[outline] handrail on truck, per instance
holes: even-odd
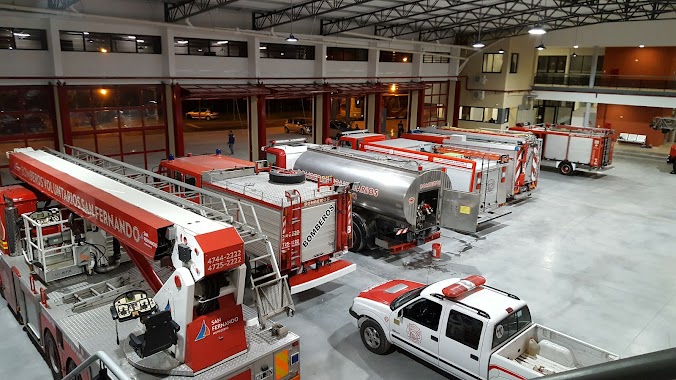
[[[73,380],[79,375],[83,372],[91,365],[98,361],[103,363],[108,370],[119,380],[133,380],[128,376],[127,376],[115,361],[114,361],[103,351],[98,351],[90,356],[73,370],[65,376],[62,380]]]

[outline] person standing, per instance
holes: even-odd
[[[228,136],[228,145],[230,152],[231,155],[234,155],[234,150],[235,136],[232,130],[230,130]]]
[[[401,138],[401,136],[404,132],[404,126],[402,121],[399,121],[398,126],[397,124],[398,129],[397,136],[399,138]]]

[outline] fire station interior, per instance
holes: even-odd
[[[676,79],[676,3],[667,1],[450,1],[376,0],[372,1],[154,0],[0,0],[0,194],[0,222],[0,379],[63,379],[98,350],[113,358],[111,363],[97,357],[68,379],[97,379],[102,365],[118,379],[192,378],[219,379],[520,379],[540,377],[547,379],[670,379],[676,371],[676,263],[674,237],[676,225]],[[38,173],[77,196],[114,215],[100,203],[111,197],[134,206],[149,227],[168,215],[199,215],[184,230],[162,229],[162,245],[176,243],[176,256],[158,260],[133,258],[133,241],[105,233],[106,226],[85,223],[37,179]],[[491,346],[497,305],[477,306],[487,293],[510,302],[525,302],[534,323],[559,333],[537,337],[534,366],[520,360],[534,352],[527,336],[516,358],[503,359],[525,372],[506,369],[493,359],[508,343]],[[85,311],[63,309],[63,288],[108,281],[126,273],[146,284],[104,301],[106,323],[123,333],[105,332]],[[238,231],[207,247],[241,239],[245,261],[204,282],[190,244],[208,244],[189,235],[228,227]],[[116,268],[86,273],[84,261],[72,277],[47,280],[47,261],[30,261],[34,250],[68,243],[72,254],[91,250],[91,267],[112,265]],[[184,339],[195,332],[194,342],[227,329],[236,314],[202,329],[186,321],[231,308],[238,310],[245,350],[209,350]],[[420,182],[418,216],[428,231],[422,236],[406,220],[408,179],[432,169],[450,177],[449,187],[440,191]],[[437,307],[414,322],[419,303],[398,312],[388,306],[411,282],[427,285],[455,278],[427,300]],[[352,250],[352,215],[361,209],[372,217],[368,246]],[[38,314],[41,328],[78,319],[81,325],[52,334],[34,333],[24,319]],[[114,314],[116,304],[143,300],[155,313],[137,312],[134,322]],[[575,356],[580,348],[606,358],[584,378]],[[29,213],[13,195],[17,186],[38,198]],[[271,275],[280,282],[280,297],[266,299],[263,284]],[[52,222],[64,230],[51,240],[31,229]],[[166,165],[183,165],[191,175],[165,180]],[[217,219],[202,207],[217,207],[233,219]],[[301,158],[323,148],[321,160],[309,163]],[[197,290],[191,299],[177,296],[190,283]],[[351,159],[355,150],[367,151],[374,159]],[[173,368],[142,372],[163,360]],[[466,336],[453,341],[453,327],[461,325]],[[180,301],[198,305],[178,316]],[[222,351],[221,362],[197,359]],[[405,285],[376,287],[392,280],[410,281]],[[378,318],[355,311],[367,304]],[[385,168],[395,174],[382,181],[377,173]],[[388,220],[386,240],[377,215]],[[369,134],[362,144],[352,144],[351,137]],[[103,343],[92,340],[77,346],[82,333]],[[497,203],[488,203],[487,191],[495,191]],[[457,308],[473,320],[452,317]],[[260,305],[282,302],[273,312]],[[227,373],[237,360],[248,365]],[[265,351],[275,358],[249,359]],[[511,307],[500,311],[508,319],[515,314]],[[335,166],[338,156],[351,162]],[[626,358],[625,373],[616,372]],[[101,254],[111,263],[97,263]]]

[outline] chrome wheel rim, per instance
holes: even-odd
[[[364,338],[368,346],[375,349],[379,347],[380,345],[380,339],[378,331],[374,328],[372,327],[367,327],[364,331]]]

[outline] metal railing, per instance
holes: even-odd
[[[635,380],[639,379],[660,380],[671,380],[676,378],[676,348],[669,349],[631,357],[560,373],[542,377],[542,379],[549,380]]]
[[[606,89],[669,92],[676,91],[676,77],[637,76],[623,75],[596,74],[594,81],[594,89],[604,88]],[[539,73],[535,75],[533,87],[544,86],[558,87],[556,86],[589,88],[589,83],[591,74],[574,74],[552,73]]]
[[[113,374],[118,380],[132,380],[104,351],[98,351],[84,361],[73,370],[65,376],[62,380],[74,380],[79,375],[80,375],[89,368],[89,366],[96,362],[100,362],[106,367],[101,370],[106,370]]]

